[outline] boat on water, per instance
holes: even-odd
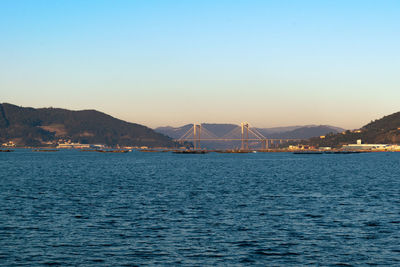
[[[361,151],[334,151],[333,154],[349,154],[360,153],[364,153]]]
[[[12,152],[15,150],[5,149],[0,149],[0,152]]]

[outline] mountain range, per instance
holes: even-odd
[[[12,141],[18,145],[23,146],[40,146],[53,144],[60,139],[89,144],[105,144],[111,146],[119,145],[138,146],[149,146],[153,147],[158,146],[173,147],[176,145],[171,138],[157,132],[145,126],[120,120],[96,110],[88,110],[74,111],[57,108],[41,108],[37,109],[33,108],[22,107],[6,103],[0,104],[0,144],[5,142]]]
[[[55,145],[60,139],[89,144],[105,144],[111,146],[119,145],[134,146],[165,147],[175,147],[179,145],[172,139],[177,139],[190,131],[192,124],[188,124],[181,127],[159,127],[154,130],[142,125],[123,121],[101,112],[94,110],[73,111],[59,108],[36,108],[22,107],[3,102],[0,106],[0,143],[11,141],[21,146],[34,146]],[[264,128],[249,128],[260,133],[267,139],[302,139],[304,143],[317,146],[324,146],[339,147],[344,144],[355,143],[359,138],[365,143],[396,144],[400,143],[400,111],[373,121],[357,130],[347,130],[337,127],[325,125],[313,125]],[[208,134],[218,138],[236,135],[240,140],[240,126],[232,124],[215,124],[203,123],[202,128],[202,139]],[[236,143],[224,144],[228,148],[237,147]],[[210,148],[220,145],[215,141]]]

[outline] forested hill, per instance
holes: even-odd
[[[310,143],[315,145],[322,146],[330,146],[337,147],[344,144],[355,143],[360,138],[364,143],[377,144],[400,144],[400,112],[397,112],[377,120],[373,121],[359,129],[351,131],[346,131],[342,133],[336,134],[331,134],[327,135],[324,139],[316,138],[310,139]]]
[[[4,103],[0,105],[0,142],[15,141],[18,145],[33,146],[38,146],[51,143],[60,139],[69,139],[75,142],[91,144],[122,145],[128,145],[133,146],[138,145],[153,146],[166,146],[171,147],[175,145],[171,138],[156,132],[145,126],[120,120],[106,114],[93,110],[74,111],[56,108],[42,108],[38,109],[22,107],[10,104]]]

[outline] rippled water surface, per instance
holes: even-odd
[[[344,265],[354,266],[365,265],[400,266],[400,153],[374,153],[343,155],[296,155],[288,153],[226,154],[187,155],[183,154],[134,152],[125,154],[111,154],[84,152],[70,150],[49,153],[18,150],[11,153],[0,153],[0,266],[41,266],[45,265],[64,266],[107,266],[174,265],[196,266],[213,265],[252,265],[295,266],[306,264],[327,266]]]

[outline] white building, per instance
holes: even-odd
[[[71,142],[72,143],[66,142],[64,143],[59,143],[57,147],[58,148],[67,148],[71,149],[76,148],[88,148],[91,146],[88,144],[73,143]]]
[[[360,139],[358,139],[356,144],[352,144],[344,145],[341,147],[345,150],[389,150],[391,147],[391,145],[385,144],[362,144],[362,140]]]

